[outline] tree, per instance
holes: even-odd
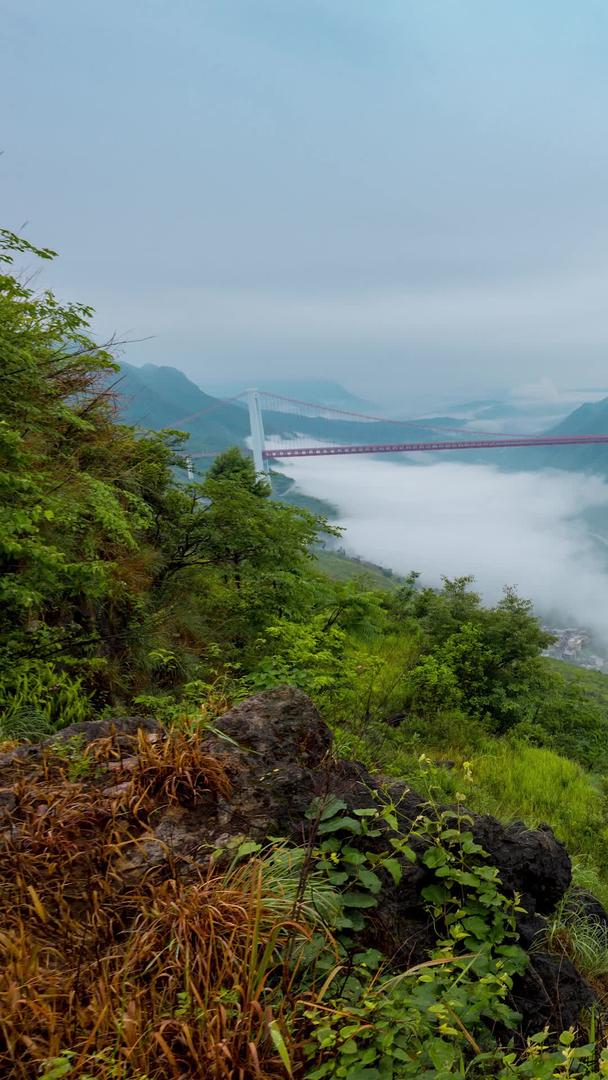
[[[176,467],[183,465],[180,432],[145,433],[119,423],[116,410],[116,375],[119,369],[108,348],[100,348],[87,332],[92,309],[81,305],[62,305],[49,290],[38,293],[14,273],[13,262],[18,255],[49,260],[54,254],[4,232],[1,237],[0,336],[3,393],[0,405],[0,446],[4,464],[0,474],[0,700],[17,700],[25,680],[46,697],[65,675],[99,704],[124,697],[159,682],[157,656],[174,657],[160,680],[185,678],[214,646],[247,653],[266,624],[306,606],[306,572],[311,546],[324,522],[305,511],[272,501],[268,481],[256,475],[252,461],[234,447],[219,455],[202,484],[183,484],[176,479]]]
[[[197,606],[203,638],[221,652],[224,662],[238,663],[241,670],[247,670],[256,662],[264,648],[261,636],[267,626],[282,618],[304,620],[312,609],[317,588],[310,552],[320,530],[332,531],[324,520],[304,510],[272,500],[268,484],[259,483],[250,461],[234,450],[222,454],[202,483],[187,485],[172,492],[167,514],[160,520],[158,541],[163,556],[158,565],[156,581],[161,590],[178,594]]]
[[[453,580],[445,579],[442,591],[422,590],[414,605],[426,638],[425,657],[432,657],[436,667],[428,669],[428,659],[423,659],[413,673],[414,699],[420,696],[419,684],[426,684],[431,670],[444,672],[442,679],[433,679],[435,698],[449,681],[444,673],[450,671],[461,698],[462,707],[473,716],[486,720],[495,731],[503,732],[520,721],[542,692],[543,669],[540,658],[542,649],[550,643],[552,637],[542,629],[533,613],[531,601],[519,598],[513,589],[507,588],[501,601],[493,608],[483,608],[479,595],[470,589],[472,578],[464,577]],[[449,707],[455,703],[451,686],[443,706]]]
[[[232,480],[253,494],[263,497],[270,497],[272,489],[270,483],[263,477],[259,476],[256,472],[253,460],[242,453],[238,447],[231,447],[217,455],[207,473],[207,479],[212,481],[219,480]]]

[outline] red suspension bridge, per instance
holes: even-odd
[[[275,450],[266,449],[262,451],[262,459],[358,454],[371,454],[405,452],[438,451],[449,451],[485,448],[568,445],[608,443],[608,435],[585,435],[583,436],[559,436],[553,437],[537,436],[499,439],[472,440],[437,442],[421,442],[374,444],[334,445],[291,448],[286,446]]]
[[[513,433],[491,433],[462,426],[457,427],[422,419],[396,420],[332,407],[279,395],[250,390],[178,421],[175,426],[189,422],[231,403],[240,408],[246,401],[249,411],[251,448],[258,471],[268,471],[270,461],[275,459],[353,455],[435,452],[542,446],[593,445],[608,443],[608,434],[556,435],[529,435]],[[213,456],[210,451],[191,454],[192,458]],[[337,428],[336,421],[342,421],[343,429]],[[336,441],[343,431],[345,438]]]

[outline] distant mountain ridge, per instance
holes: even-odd
[[[561,434],[608,434],[608,396],[596,402],[584,403],[566,417],[552,429],[552,433]]]
[[[262,392],[298,399],[340,409],[374,412],[380,411],[379,406],[352,393],[336,381],[327,379],[317,379],[312,378],[294,379],[290,378],[256,379],[251,383]],[[227,397],[237,394],[245,388],[244,380],[206,380],[205,384],[209,392],[216,396]]]
[[[608,434],[608,397],[599,401],[583,404],[552,429],[551,435]],[[597,445],[558,447],[561,468],[568,468],[608,475],[608,445]]]
[[[553,468],[608,476],[608,445],[599,444],[542,447],[513,451],[513,467],[532,469]],[[608,435],[608,397],[599,401],[586,403],[578,407],[557,424],[549,429],[546,434],[554,436],[595,434]],[[515,457],[521,453],[521,459]]]

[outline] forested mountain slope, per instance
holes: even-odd
[[[261,376],[254,379],[255,387],[261,391],[285,396],[337,408],[377,414],[380,410],[378,406],[357,396],[340,384],[330,379],[289,377],[285,378],[276,377],[270,378]],[[225,398],[240,393],[244,387],[243,380],[224,380],[215,378],[211,380],[201,380],[207,391],[218,397]]]
[[[216,451],[236,444],[244,447],[249,431],[249,420],[247,412],[242,406],[223,402],[206,394],[176,368],[148,364],[137,368],[122,361],[120,367],[121,380],[117,386],[120,397],[120,412],[127,423],[155,430],[177,428],[190,432],[189,450]]]

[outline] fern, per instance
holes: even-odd
[[[43,711],[35,706],[21,705],[0,717],[0,740],[18,740],[37,741],[53,733],[53,728],[48,718]]]

